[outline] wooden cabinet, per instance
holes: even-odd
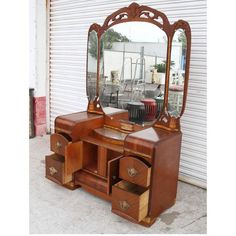
[[[111,128],[108,133],[112,136],[107,139],[107,131],[103,139],[102,135],[97,136],[96,128],[85,135],[78,132],[78,136],[75,141],[71,138],[61,133],[52,135],[51,142],[52,150],[56,153],[46,157],[46,177],[51,180],[66,187],[70,184],[74,188],[81,187],[90,193],[112,202],[112,212],[133,222],[146,226],[151,226],[162,212],[172,206],[175,202],[176,197],[178,176],[181,138],[182,136],[181,132],[172,132],[156,128],[151,127],[134,132],[128,133],[117,144],[116,130]],[[67,114],[66,118],[62,116],[57,119],[55,130],[59,130],[65,123],[72,123],[67,128],[68,134],[80,129],[81,125],[86,129],[86,122],[79,120],[80,116],[84,116],[83,112],[79,112],[77,115],[78,122],[70,122],[71,117]],[[58,140],[63,144],[61,149],[62,153],[55,148],[55,144]],[[93,123],[100,122],[100,115],[93,115]],[[98,127],[100,134],[102,129],[107,129],[105,122]],[[73,120],[77,116],[73,113]],[[91,124],[89,119],[87,125]],[[115,137],[114,143],[112,137]]]
[[[93,24],[89,27],[88,38],[87,67],[87,88],[88,104],[87,111],[58,116],[55,120],[55,133],[50,136],[50,147],[54,154],[46,157],[46,178],[71,189],[81,187],[90,193],[109,201],[112,203],[112,212],[131,221],[147,227],[151,226],[160,214],[174,204],[176,199],[182,134],[180,127],[180,119],[184,111],[187,95],[190,55],[191,31],[188,23],[182,20],[170,24],[165,14],[146,6],[141,6],[135,3],[114,12],[106,18],[103,25]],[[172,58],[184,58],[184,63],[177,62],[175,66],[182,65],[179,81],[181,83],[181,108],[171,102],[170,89],[170,70],[172,61],[171,48],[175,38],[181,38],[185,37],[182,49],[177,51],[182,54]],[[161,84],[149,83],[145,79],[146,69],[150,66],[165,69],[165,79]],[[132,27],[138,31],[146,29],[145,24],[148,24],[147,30],[151,27],[148,33],[147,42],[139,40],[138,35],[146,36],[144,32],[135,33],[131,40],[125,35]],[[160,59],[165,63],[145,66],[148,61],[160,61],[156,50],[159,39],[164,41],[160,47],[165,46],[162,51],[168,53]],[[160,89],[159,94],[163,102],[162,109],[156,114],[156,103],[149,97],[155,95],[156,89]],[[152,102],[152,109],[144,109],[143,103]],[[98,54],[92,55],[91,45],[96,45]],[[119,39],[114,39],[108,34],[112,32],[119,35]],[[123,63],[114,63],[115,59],[120,60],[122,57]],[[130,104],[136,107],[130,114]],[[100,68],[97,72],[88,70],[92,68]],[[122,73],[118,77],[117,72],[122,68]],[[138,58],[132,58],[131,54],[138,55]],[[113,44],[118,51],[113,50]],[[115,27],[121,23],[122,27]],[[116,41],[109,42],[110,38]],[[127,64],[123,61],[128,58]],[[101,64],[100,58],[104,58]],[[108,40],[105,45],[104,39]],[[131,49],[136,51],[132,53]],[[131,76],[125,79],[127,75]]]

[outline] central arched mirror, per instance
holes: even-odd
[[[113,107],[123,109],[128,109],[128,105],[134,102],[138,103],[142,101],[146,98],[150,98],[154,99],[163,95],[165,80],[165,67],[167,48],[167,37],[164,31],[155,25],[145,22],[129,22],[118,24],[110,28],[102,34],[100,44],[100,71],[99,94],[100,102],[103,108],[108,107]]]

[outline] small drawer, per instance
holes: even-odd
[[[130,183],[126,181],[123,180],[112,186],[112,211],[117,214],[126,218],[132,219],[139,222],[144,218],[147,216],[148,210],[148,206],[149,190],[143,187]]]
[[[60,134],[56,133],[55,133],[50,136],[50,143],[51,151],[52,151],[60,155],[65,155],[65,149],[66,147],[70,142],[67,138]]]
[[[148,187],[150,184],[151,167],[146,164],[142,161],[136,158],[131,156],[127,156],[120,159],[119,177],[130,182],[144,187]]]
[[[51,180],[59,184],[64,184],[64,157],[56,154],[51,154],[53,155],[46,156],[46,166],[45,164],[46,170],[46,177]]]

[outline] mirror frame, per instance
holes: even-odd
[[[187,97],[188,84],[189,76],[189,71],[191,48],[191,30],[188,22],[183,20],[179,20],[171,24],[165,14],[157,10],[144,5],[140,5],[134,2],[127,7],[122,8],[109,15],[105,20],[102,26],[96,23],[92,24],[89,29],[88,34],[88,38],[89,40],[89,35],[92,30],[97,31],[98,45],[97,75],[96,88],[96,95],[94,100],[88,101],[88,105],[87,112],[101,114],[105,114],[99,101],[99,84],[100,76],[99,72],[100,58],[100,42],[102,34],[108,29],[114,25],[122,23],[135,21],[152,23],[161,29],[166,33],[167,39],[166,69],[165,84],[165,89],[164,102],[162,111],[160,115],[154,124],[154,127],[158,127],[172,131],[180,131],[180,118],[183,114],[185,109]],[[185,74],[185,78],[182,109],[179,117],[171,117],[168,112],[167,105],[168,107],[168,96],[169,88],[170,70],[171,58],[172,40],[175,33],[178,29],[182,29],[185,33],[187,41],[186,56]],[[88,54],[87,59],[86,70],[88,67]],[[87,43],[87,52],[88,50],[88,41]],[[86,87],[87,85],[87,78],[86,76]]]

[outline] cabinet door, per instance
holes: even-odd
[[[108,162],[108,186],[107,193],[110,194],[112,189],[112,185],[113,185],[120,181],[119,176],[119,159],[122,157],[118,157],[113,159],[109,161]]]
[[[68,144],[65,150],[65,181],[68,182],[72,180],[72,174],[76,171],[81,169],[82,167],[82,141],[78,141],[78,142]]]

